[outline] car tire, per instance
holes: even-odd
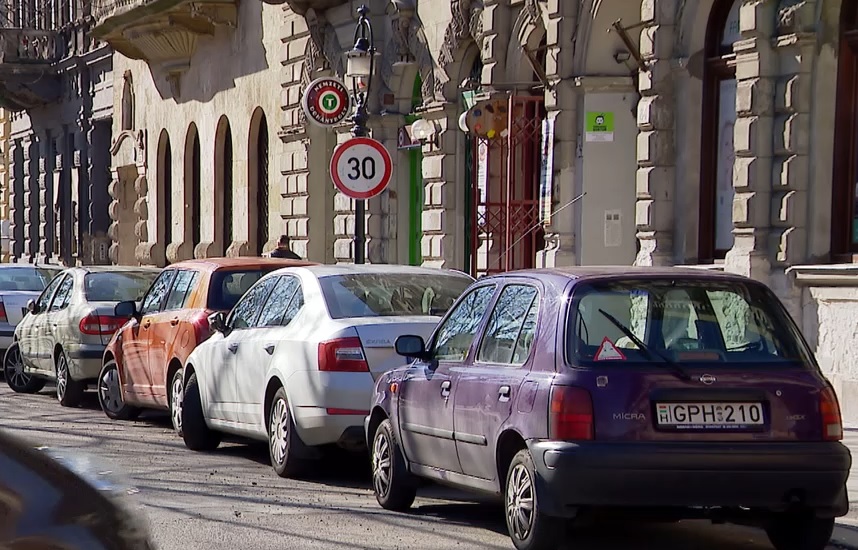
[[[536,474],[532,457],[527,449],[523,449],[514,456],[509,467],[503,492],[506,523],[510,537],[517,550],[546,550],[556,548],[563,537],[566,521],[560,518],[551,517],[542,513],[535,486]]]
[[[829,545],[835,522],[834,518],[820,518],[810,515],[780,514],[766,528],[766,532],[770,541],[776,550],[823,550]]]
[[[55,360],[56,386],[56,392],[57,398],[61,406],[68,407],[78,407],[82,400],[85,390],[85,384],[75,380],[71,377],[68,358],[64,350],[61,349]]]
[[[411,507],[415,499],[417,491],[417,481],[407,468],[401,448],[395,436],[392,423],[389,419],[385,419],[379,426],[373,438],[371,459],[373,488],[377,501],[383,508],[394,511],[405,511]]]
[[[132,406],[125,403],[121,385],[117,363],[113,360],[106,362],[99,375],[97,386],[97,392],[99,404],[101,408],[107,417],[113,420],[133,420],[141,413],[140,409]]]
[[[280,477],[289,478],[295,478],[303,475],[307,472],[308,462],[302,457],[307,455],[307,449],[297,432],[288,402],[285,390],[281,387],[276,392],[273,398],[269,409],[268,436],[269,455],[272,467]]]
[[[184,388],[184,374],[183,369],[179,369],[173,376],[169,388],[170,388],[169,399],[171,418],[172,424],[175,431],[179,436],[182,436],[182,423]]]
[[[4,375],[8,386],[16,393],[31,394],[36,393],[45,387],[46,381],[43,379],[24,372],[24,365],[19,346],[17,343],[13,343],[8,349],[4,355],[3,366]]]
[[[222,436],[219,432],[210,429],[206,423],[203,410],[197,377],[196,373],[192,373],[184,387],[181,413],[182,437],[187,448],[196,451],[211,451],[216,449],[220,444]]]

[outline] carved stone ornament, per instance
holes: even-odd
[[[384,50],[380,70],[383,81],[389,90],[393,91],[393,65],[397,63],[416,63],[422,83],[421,95],[425,104],[443,100],[442,88],[450,80],[446,72],[436,64],[429,47],[422,23],[417,15],[413,0],[391,0],[392,14],[392,32]]]
[[[310,38],[307,45],[306,56],[302,78],[302,90],[314,79],[315,73],[321,71],[328,70],[339,77],[343,77],[345,70],[343,59],[343,50],[341,46],[334,27],[327,20],[323,14],[319,14],[312,8],[306,11],[305,17],[308,27]]]
[[[806,4],[808,0],[781,0],[778,7],[777,18],[777,29],[779,34],[787,34],[799,31],[800,19],[799,15],[800,11]]]
[[[452,16],[445,33],[439,56],[438,64],[445,69],[455,62],[456,53],[466,38],[473,40],[482,51],[483,34],[482,19],[482,14],[484,7],[482,0],[452,0],[451,5]]]

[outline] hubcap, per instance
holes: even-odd
[[[15,347],[7,355],[4,373],[8,382],[15,387],[22,387],[29,383],[31,376],[25,373],[22,359],[19,348]]]
[[[377,495],[382,496],[386,496],[390,488],[391,462],[391,447],[386,434],[380,433],[376,438],[374,443],[372,459],[373,471],[373,484]]]
[[[277,464],[283,464],[286,458],[288,451],[289,429],[289,418],[288,407],[286,403],[283,399],[277,399],[272,409],[270,424],[270,444],[272,456]]]
[[[507,488],[506,503],[507,522],[511,532],[518,540],[525,540],[531,532],[534,512],[534,497],[533,486],[530,474],[524,464],[518,464],[513,469],[509,477]]]
[[[68,366],[64,354],[60,353],[57,363],[57,379],[56,386],[58,399],[62,400],[66,392],[68,381]]]
[[[117,413],[123,408],[123,402],[119,383],[118,370],[114,367],[106,371],[103,375],[99,383],[99,395],[102,405],[111,412]]]
[[[172,420],[174,428],[177,432],[181,432],[182,424],[182,414],[183,392],[183,382],[181,376],[175,376],[172,386],[172,395],[171,404]]]

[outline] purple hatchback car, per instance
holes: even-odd
[[[777,550],[823,550],[830,538],[835,518],[848,512],[846,483],[852,459],[842,440],[840,409],[834,391],[820,371],[802,335],[777,297],[763,284],[738,276],[692,269],[622,268],[551,269],[514,272],[478,279],[451,308],[426,345],[420,336],[400,336],[396,352],[415,361],[378,378],[366,430],[372,456],[374,490],[381,506],[400,511],[412,506],[420,478],[503,497],[509,533],[517,549],[555,548],[570,520],[601,510],[632,512],[660,519],[706,518],[761,526]]]

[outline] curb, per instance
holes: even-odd
[[[830,543],[830,547],[840,550],[858,550],[858,522],[848,520],[844,521],[838,521],[834,529]]]

